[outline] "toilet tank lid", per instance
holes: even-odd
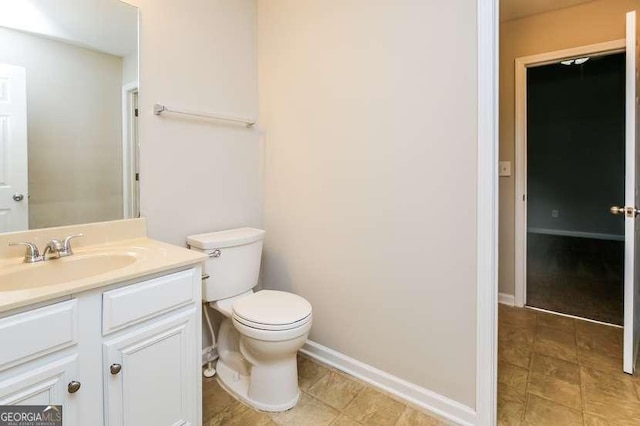
[[[246,227],[235,229],[192,235],[187,237],[187,244],[192,247],[205,250],[235,246],[247,244],[263,239],[265,231],[259,229]]]

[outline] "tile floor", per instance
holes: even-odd
[[[499,305],[499,346],[498,411],[499,425],[560,425],[565,426],[640,425],[640,377],[627,375],[622,372],[622,329],[535,311]]]
[[[288,411],[280,413],[266,413],[254,410],[237,401],[219,386],[216,379],[203,379],[203,422],[204,426],[225,425],[252,426],[277,425],[290,425],[301,426],[324,425],[345,426],[349,425],[414,426],[436,426],[449,424],[425,413],[416,407],[412,407],[354,378],[320,364],[300,355],[298,360],[300,385],[302,392],[301,398],[297,406]]]
[[[613,426],[640,425],[640,377],[626,375],[621,371],[622,329],[535,311],[499,305],[499,331],[498,424],[506,426],[514,425],[531,426]],[[267,413],[256,411],[237,401],[220,388],[215,378],[203,380],[203,417],[205,426],[224,425],[258,426],[267,425],[390,425],[443,425],[447,423],[402,402],[347,375],[300,356],[299,371],[302,394],[299,404],[293,409],[283,413]]]

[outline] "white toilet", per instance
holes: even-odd
[[[256,409],[274,412],[287,410],[295,406],[300,394],[298,383],[296,355],[307,339],[312,324],[312,307],[304,298],[287,292],[267,290],[253,292],[252,288],[257,285],[260,268],[264,231],[252,228],[243,228],[190,236],[186,241],[191,249],[209,254],[203,272],[210,277],[203,282],[203,299],[225,316],[216,339],[219,356],[216,368],[219,382],[225,389]]]

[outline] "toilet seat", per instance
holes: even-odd
[[[311,314],[305,320],[298,323],[292,328],[277,330],[269,329],[265,329],[263,324],[257,324],[260,328],[246,325],[239,321],[237,317],[233,316],[231,320],[234,328],[239,332],[241,336],[263,341],[280,342],[292,340],[304,335],[308,334],[312,324]]]
[[[247,327],[259,330],[270,331],[280,331],[296,329],[304,326],[311,321],[312,313],[311,305],[303,298],[294,294],[286,292],[269,290],[263,290],[237,300],[232,307],[232,319]]]
[[[287,324],[277,325],[258,323],[247,320],[234,314],[232,317],[233,320],[245,326],[253,328],[260,330],[269,331],[282,331],[295,329],[301,327],[310,322],[312,317],[311,314],[299,321],[293,323]]]

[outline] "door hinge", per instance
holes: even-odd
[[[137,117],[138,117],[139,111],[138,113],[138,108],[135,108],[134,111],[134,116]]]
[[[135,176],[135,180],[137,181],[141,180],[139,178],[139,173],[136,173]]]

